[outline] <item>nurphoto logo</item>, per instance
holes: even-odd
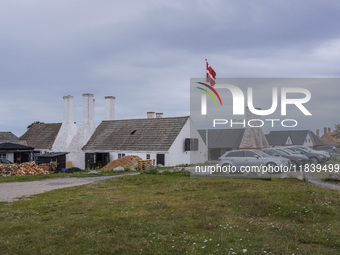
[[[271,127],[279,125],[284,128],[290,128],[298,126],[299,122],[297,118],[289,117],[292,116],[304,116],[308,117],[312,116],[312,112],[308,107],[312,97],[312,93],[308,88],[302,87],[289,86],[289,79],[270,79],[270,85],[266,79],[241,79],[225,79],[233,81],[229,83],[221,82],[216,82],[212,85],[201,81],[203,79],[193,79],[192,84],[196,89],[196,91],[191,90],[191,101],[195,100],[199,100],[200,104],[200,114],[202,117],[208,115],[213,116],[211,123],[213,128],[220,127],[225,128],[221,125],[226,125],[242,127],[262,127],[266,124]],[[265,84],[259,86],[259,80],[265,80]],[[209,105],[209,101],[213,102],[213,105]],[[229,118],[225,118],[227,111]],[[247,118],[247,114],[252,116]],[[243,119],[238,118],[243,115]],[[266,116],[262,120],[261,116]],[[195,111],[198,109],[190,109]],[[198,96],[197,91],[200,93]]]

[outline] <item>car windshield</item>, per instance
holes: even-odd
[[[282,155],[285,155],[286,156],[290,154],[288,152],[284,150],[278,150],[280,149],[276,150],[277,152],[278,153]]]
[[[283,152],[289,155],[293,155],[293,154],[290,150],[284,149],[278,149],[278,151]]]
[[[325,151],[320,151],[312,149],[310,149],[311,154],[312,153],[321,154],[319,153],[323,154],[327,154],[327,152]]]
[[[255,153],[263,157],[268,157],[269,155],[268,154],[263,152],[264,151],[255,151]]]
[[[301,151],[296,148],[286,148],[285,150],[289,151],[290,152],[292,153],[290,154],[301,154]]]
[[[306,152],[311,152],[313,151],[309,148],[305,147],[299,147],[298,149],[302,150]]]
[[[293,148],[295,147],[291,148],[294,149],[305,152],[310,152],[308,149],[310,148],[304,147],[297,147]]]

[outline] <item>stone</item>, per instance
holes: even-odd
[[[81,173],[83,174],[90,175],[88,174],[93,174],[100,175],[101,173],[101,171],[94,170],[90,170],[92,171]]]
[[[125,169],[121,166],[119,166],[115,168],[114,167],[113,172],[117,173],[121,173],[125,172]]]
[[[153,170],[157,170],[157,167],[153,165],[147,164],[146,167],[147,172],[148,171]]]
[[[160,164],[156,165],[159,167],[164,167],[164,165]]]
[[[300,180],[304,180],[305,178],[305,176],[303,172],[285,172],[280,174],[280,178],[295,178]]]
[[[174,169],[172,170],[177,171],[185,171],[185,168],[183,167],[174,167]]]
[[[329,175],[329,179],[333,181],[340,181],[340,172],[330,172]]]
[[[131,168],[130,171],[134,172],[137,171],[135,168]]]

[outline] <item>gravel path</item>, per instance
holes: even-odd
[[[129,175],[137,175],[140,173],[132,173],[130,174],[118,175],[112,176],[90,177],[70,177],[50,179],[42,180],[40,181],[22,182],[0,183],[0,202],[12,202],[17,200],[21,197],[27,197],[32,195],[46,192],[51,190],[69,187],[82,185],[90,183],[97,181]],[[321,187],[340,191],[340,185],[323,182],[319,179],[312,178],[314,179],[309,179],[309,182]]]
[[[312,178],[314,179],[309,179],[308,181],[318,186],[325,188],[335,190],[339,190],[340,192],[340,185],[324,182],[319,179],[318,179]]]
[[[111,176],[89,177],[70,177],[60,178],[41,180],[40,181],[22,182],[0,183],[0,202],[12,202],[18,200],[18,198],[30,196],[36,194],[43,193],[51,190],[63,188],[67,187],[83,185],[97,181],[129,175],[137,175],[140,173],[132,173],[130,174],[117,175]]]

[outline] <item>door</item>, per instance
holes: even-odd
[[[162,164],[161,165],[165,166],[165,154],[157,154],[156,157],[156,165]]]
[[[259,155],[252,151],[245,151],[244,165],[247,166],[259,166],[261,165],[263,161],[262,160],[259,156]]]

